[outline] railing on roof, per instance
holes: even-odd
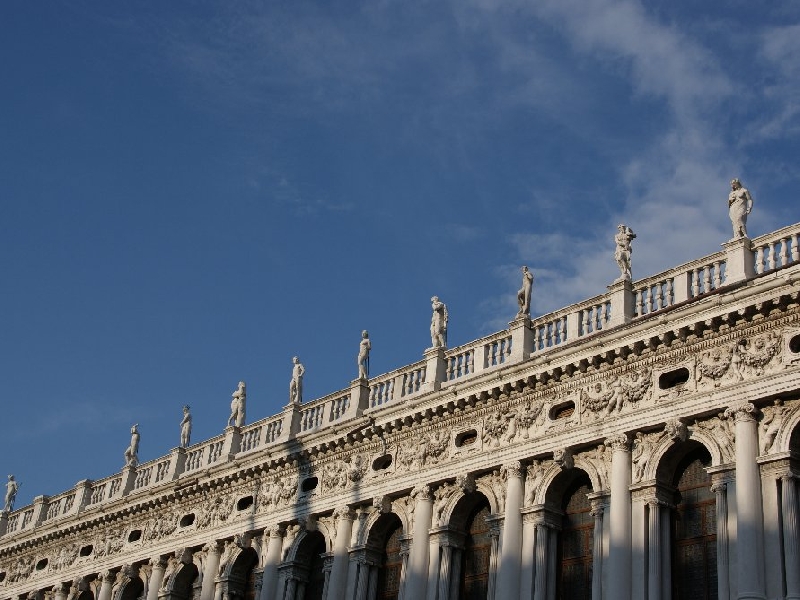
[[[360,416],[364,410],[379,410],[412,400],[416,397],[527,359],[563,345],[598,334],[614,325],[651,316],[678,304],[693,301],[736,281],[729,281],[729,268],[738,261],[744,276],[757,276],[797,264],[800,260],[800,227],[799,223],[753,239],[749,249],[739,243],[740,250],[728,250],[737,244],[726,244],[726,250],[695,260],[643,279],[611,287],[608,292],[530,320],[516,319],[507,329],[449,350],[427,350],[425,359],[364,381],[354,381],[349,388],[300,405],[289,405],[280,413],[240,428],[228,427],[223,434],[183,449],[175,449],[170,454],[93,482],[85,480],[72,489],[50,498],[40,496],[30,505],[4,514],[0,520],[0,535],[18,534],[65,516],[112,502],[130,493],[156,486],[225,462],[235,456],[288,442]],[[631,307],[631,313],[621,319],[620,298]]]

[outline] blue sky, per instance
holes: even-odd
[[[361,329],[369,329],[373,345],[371,369],[375,375],[418,360],[428,345],[431,295],[449,304],[451,347],[500,329],[513,317],[521,264],[534,271],[533,314],[540,314],[602,292],[617,275],[612,239],[619,221],[637,232],[633,257],[634,279],[713,252],[730,236],[726,205],[729,179],[738,175],[756,198],[748,229],[753,237],[798,220],[800,101],[800,4],[792,1],[476,0],[337,2],[31,2],[8,0],[0,5],[0,182],[2,271],[0,354],[0,468],[22,481],[17,505],[120,470],[132,422],[140,423],[142,461],[164,455],[178,443],[182,404],[192,404],[195,442],[223,431],[231,394],[240,378],[248,383],[248,422],[277,413],[286,402],[292,355],[299,355],[306,368],[306,400],[345,388],[354,377]]]

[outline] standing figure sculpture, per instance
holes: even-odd
[[[126,467],[135,467],[138,463],[138,450],[140,438],[140,435],[138,431],[138,424],[134,424],[131,428],[131,439],[130,444],[126,449],[124,455]]]
[[[518,316],[530,316],[530,308],[531,294],[534,277],[527,266],[522,266],[522,286],[517,295],[517,300],[519,309],[517,315]]]
[[[729,214],[733,229],[733,239],[747,237],[746,223],[747,217],[752,210],[753,204],[753,200],[748,190],[742,186],[738,178],[731,180],[731,191],[728,198]]]
[[[448,312],[445,304],[439,300],[438,296],[431,297],[432,307],[432,316],[430,329],[432,344],[432,348],[446,347],[447,339]]]
[[[292,372],[292,378],[290,382],[289,393],[289,397],[290,403],[298,404],[302,404],[302,388],[303,376],[305,372],[304,366],[300,363],[299,359],[296,355],[292,360],[294,365]]]
[[[231,414],[228,421],[228,426],[242,427],[245,423],[246,403],[246,387],[245,382],[240,381],[237,390],[234,391],[232,395],[231,406]]]
[[[620,269],[621,274],[617,281],[630,280],[632,276],[631,261],[632,247],[631,243],[636,237],[631,228],[621,223],[618,227],[618,232],[614,238],[616,246],[614,257]]]
[[[357,359],[358,367],[358,379],[363,380],[368,380],[369,374],[369,356],[371,348],[371,343],[369,339],[368,331],[364,330],[362,333],[362,338]]]
[[[190,439],[192,427],[192,418],[189,405],[183,405],[183,417],[180,425],[181,429],[180,438],[180,447],[187,448],[190,444]]]
[[[12,511],[14,503],[19,487],[19,483],[15,479],[13,475],[9,474],[8,477],[7,487],[5,497],[5,501],[3,511],[8,512]]]

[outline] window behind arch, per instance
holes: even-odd
[[[489,526],[486,519],[489,515],[489,507],[488,502],[484,502],[475,513],[468,525],[462,560],[462,574],[460,598],[464,600],[483,600],[487,598],[488,590],[489,567],[491,552],[491,539],[489,531]]]
[[[592,490],[587,482],[576,488],[566,500],[562,522],[562,530],[559,537],[558,551],[557,597],[573,600],[590,600],[592,588],[593,545],[594,519],[591,513],[591,504],[587,496]]]

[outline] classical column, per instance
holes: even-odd
[[[603,540],[603,524],[605,508],[604,500],[599,498],[593,498],[591,501],[591,513],[594,518],[593,541],[592,586],[592,600],[601,600],[602,594]]]
[[[411,496],[415,501],[415,507],[413,521],[413,536],[408,559],[408,566],[404,582],[404,587],[400,590],[405,600],[421,600],[426,597],[429,557],[429,531],[431,526],[432,510],[432,495],[429,485],[419,485],[412,490]]]
[[[798,521],[798,502],[796,482],[796,476],[790,473],[782,477],[781,499],[783,523],[784,569],[786,580],[786,600],[800,600],[800,525]]]
[[[724,481],[712,485],[711,490],[716,494],[716,514],[717,538],[716,542],[717,548],[717,564],[718,596],[719,600],[729,600],[730,596],[729,583],[729,560],[728,529],[727,522],[728,518],[727,497],[727,485]]]
[[[761,559],[761,545],[763,538],[761,483],[759,468],[756,460],[758,453],[758,433],[755,415],[756,409],[752,403],[742,402],[725,410],[726,419],[735,416],[735,435],[737,531],[738,600],[765,600],[763,566]]]
[[[550,534],[549,536],[549,528],[546,523],[541,520],[535,524],[535,571],[534,600],[547,600],[548,563]]]
[[[440,546],[441,548],[441,556],[439,564],[439,568],[438,595],[437,600],[449,600],[450,580],[451,570],[452,547],[448,540],[443,540],[444,544]]]
[[[351,560],[351,565],[357,565],[355,570],[356,574],[355,579],[357,582],[355,592],[355,600],[366,600],[368,590],[369,576],[369,566],[366,562],[364,555],[363,554],[354,560]],[[349,593],[346,597],[350,597]]]
[[[102,583],[100,589],[97,600],[111,600],[112,588],[117,574],[111,571],[110,569],[101,574]]]
[[[148,583],[146,600],[158,600],[159,590],[162,584],[165,572],[166,563],[161,556],[157,556],[150,559],[149,564],[151,571]]]
[[[63,584],[57,584],[52,588],[53,598],[55,600],[67,600],[67,587]]]
[[[631,475],[630,444],[626,434],[622,433],[605,440],[606,445],[611,447],[612,451],[610,512],[610,536],[608,590],[608,598],[615,600],[631,600],[631,497],[630,493]]]
[[[275,596],[277,590],[278,570],[278,566],[281,561],[281,556],[283,540],[285,529],[279,526],[275,526],[267,529],[264,534],[268,539],[264,562],[261,593],[258,600],[272,600]]]
[[[501,553],[497,570],[496,593],[495,597],[499,599],[519,599],[522,537],[522,517],[521,510],[524,496],[522,466],[519,461],[514,461],[503,466],[503,471],[506,476],[507,481]]]
[[[648,512],[648,571],[647,588],[648,592],[647,596],[648,600],[661,600],[662,586],[662,560],[661,555],[662,549],[661,526],[661,504],[657,499],[653,498],[647,502]]]
[[[328,593],[330,581],[330,576],[333,563],[333,557],[331,553],[325,553],[323,560],[323,574],[324,578],[323,587],[322,600],[326,600],[328,597]]]
[[[520,578],[520,598],[527,600],[531,599],[533,595],[534,562],[535,544],[535,513],[530,512],[530,508],[526,508],[523,516],[522,539],[522,560]]]
[[[203,578],[201,590],[201,600],[214,600],[216,588],[216,582],[217,572],[219,568],[220,560],[220,546],[218,542],[214,541],[206,545],[203,549],[206,553],[206,557],[204,563],[203,574]]]
[[[461,580],[462,549],[458,547],[452,546],[451,567],[451,582],[449,596],[452,599],[457,599],[459,596],[459,592]],[[492,597],[487,595],[487,600],[492,600]]]
[[[346,588],[347,570],[349,559],[348,549],[351,536],[354,517],[352,510],[347,505],[337,509],[334,513],[336,524],[336,530],[333,548],[333,557],[327,599],[336,600],[343,598]]]
[[[671,575],[672,571],[671,560],[671,548],[669,545],[672,535],[672,507],[667,508],[662,506],[661,515],[661,533],[662,539],[667,549],[661,551],[662,565],[661,569],[662,577],[662,600],[668,600],[672,598],[672,590],[671,586],[672,582]]]
[[[286,593],[283,600],[295,600],[296,594],[297,585],[297,581],[294,576],[290,575],[287,581],[286,589]],[[322,597],[325,598],[325,596]]]
[[[499,558],[500,548],[499,542],[501,533],[502,521],[501,517],[495,516],[492,519],[487,519],[489,527],[490,543],[490,555],[489,570],[487,590],[487,600],[494,600],[499,597],[496,595],[497,567]]]
[[[399,586],[398,600],[404,600],[405,596],[405,585],[408,569],[408,564],[410,545],[409,540],[405,538],[401,538],[400,543],[400,554],[402,561]]]

